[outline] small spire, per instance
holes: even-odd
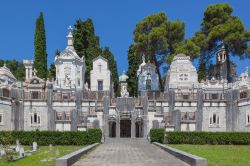
[[[6,63],[4,61],[4,66],[2,66],[6,68]]]
[[[73,29],[70,25],[68,28],[68,30],[69,32],[67,36],[67,41],[68,43],[67,44],[69,47],[73,47]]]

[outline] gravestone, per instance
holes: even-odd
[[[52,144],[49,144],[50,151],[54,150],[53,149],[53,148]]]
[[[56,156],[59,156],[60,154],[58,147],[56,150]]]
[[[25,148],[21,147],[19,153],[19,157],[24,157],[25,155],[24,149]]]
[[[18,152],[20,151],[20,144],[19,140],[16,140],[16,144],[15,151]]]
[[[32,149],[33,151],[37,151],[37,142],[33,142]]]
[[[6,153],[4,148],[2,147],[0,147],[0,156],[4,156]]]
[[[16,145],[15,150],[17,152],[21,151],[20,150],[20,145]]]

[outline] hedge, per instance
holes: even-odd
[[[15,144],[17,139],[18,139],[21,144],[24,145],[31,145],[33,141],[34,142],[37,142],[39,146],[40,145],[47,145],[51,144],[56,145],[84,145],[91,144],[97,142],[101,142],[102,135],[102,131],[99,129],[89,129],[86,131],[62,131],[64,132],[58,131],[0,131],[0,144]]]
[[[173,144],[201,144],[228,145],[250,145],[250,132],[168,132],[167,131],[165,141],[166,139],[166,143]]]
[[[157,128],[152,128],[150,131],[150,141],[152,142],[156,142],[163,143],[164,139],[165,129],[161,128],[157,129],[159,128],[155,129]]]
[[[164,132],[164,134],[162,134],[162,129],[151,129],[150,133],[151,141],[151,142],[155,142],[173,144],[202,144],[223,145],[250,145],[250,132],[197,132],[199,131],[191,132],[183,132],[179,131],[169,132]]]

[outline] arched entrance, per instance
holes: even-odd
[[[136,120],[135,125],[135,137],[143,137],[143,121],[141,119],[137,119],[139,120]]]
[[[116,137],[116,122],[114,121],[110,121],[109,124],[109,137]]]
[[[120,120],[120,137],[131,137],[131,120]]]

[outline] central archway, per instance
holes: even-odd
[[[131,120],[121,120],[120,123],[120,137],[124,137],[122,138],[127,137],[131,137]]]

